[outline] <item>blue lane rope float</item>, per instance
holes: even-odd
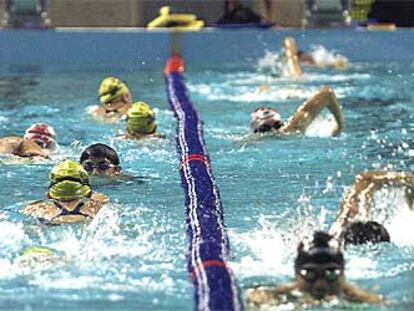
[[[228,237],[224,226],[221,201],[218,189],[213,177],[210,163],[203,137],[202,122],[189,99],[183,76],[184,68],[184,60],[178,56],[172,56],[167,62],[164,73],[166,78],[168,99],[178,123],[177,130],[177,151],[180,158],[180,171],[182,183],[186,196],[187,231],[190,242],[190,251],[188,265],[188,269],[194,285],[196,306],[196,310],[243,310],[240,292],[234,275],[225,261],[229,256],[229,248]]]

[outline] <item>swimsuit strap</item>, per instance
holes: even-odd
[[[70,211],[69,211],[59,202],[55,200],[52,200],[52,201],[56,207],[60,210],[60,214],[53,218],[61,217],[59,216],[74,215],[81,215],[90,218],[91,216],[87,214],[81,212],[81,207],[85,205],[87,202],[84,201],[86,200],[81,200],[76,206],[74,210]]]

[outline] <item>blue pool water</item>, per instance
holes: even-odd
[[[139,33],[0,32],[0,136],[20,134],[33,122],[47,122],[55,127],[61,147],[54,160],[24,166],[2,157],[0,167],[0,308],[23,310],[85,309],[128,310],[137,309],[189,310],[193,308],[193,292],[186,268],[187,239],[185,231],[184,198],[180,183],[175,144],[175,121],[167,103],[164,82],[161,71],[168,53],[168,35],[164,33]],[[192,100],[205,124],[205,136],[215,176],[221,193],[233,256],[229,262],[243,290],[257,283],[283,283],[293,276],[293,264],[297,242],[315,229],[327,229],[335,218],[342,194],[357,173],[369,169],[414,170],[414,32],[376,33],[336,30],[299,32],[213,32],[183,35],[183,52],[188,62],[187,81]],[[94,142],[110,143],[119,152],[124,171],[140,179],[116,182],[93,180],[96,190],[106,193],[113,201],[91,223],[79,226],[41,227],[18,213],[25,201],[43,198],[48,184],[48,174],[54,162],[64,158],[78,159],[82,148]],[[351,248],[346,253],[348,279],[362,287],[380,292],[390,300],[389,310],[410,310],[414,304],[414,245],[413,216],[398,208],[404,204],[399,191],[377,193],[375,201],[379,216],[388,224],[394,243],[387,245]],[[262,140],[248,144],[242,142],[248,133],[249,113],[257,107],[263,105],[274,107],[286,118],[307,98],[323,85],[329,85],[336,91],[347,121],[345,133],[333,139],[324,135],[325,120],[318,120],[311,133],[305,136]],[[166,140],[147,142],[121,142],[114,139],[115,134],[124,129],[124,124],[100,124],[86,115],[86,107],[96,103],[96,91],[101,79],[108,75],[116,75],[127,81],[136,100],[144,100],[156,108],[160,132],[167,134]],[[306,69],[302,80],[270,75],[266,58],[279,52],[282,38],[287,34],[295,36],[300,47],[307,50],[315,43],[347,56],[352,65],[345,71]],[[54,249],[59,258],[56,262],[29,267],[19,260],[21,251],[29,246],[46,246]],[[258,87],[264,83],[271,85],[269,93],[258,93]],[[337,308],[361,308],[357,305],[341,304]],[[378,307],[363,306],[370,311]]]

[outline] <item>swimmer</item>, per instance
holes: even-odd
[[[249,289],[246,292],[247,302],[257,307],[261,305],[280,305],[288,303],[294,303],[299,305],[311,305],[334,300],[338,298],[353,302],[378,304],[384,301],[382,296],[377,294],[367,292],[347,282],[345,276],[345,263],[343,253],[338,242],[330,235],[324,232],[315,232],[311,242],[307,241],[300,243],[297,250],[297,256],[294,263],[295,279],[293,282],[279,286],[261,286]]]
[[[122,170],[118,156],[114,149],[106,145],[101,143],[97,143],[89,146],[82,152],[80,159],[80,163],[82,166],[88,173],[90,175],[117,176],[122,175]]]
[[[345,123],[340,106],[333,90],[328,87],[324,87],[316,94],[311,98],[304,102],[291,117],[285,122],[282,121],[279,113],[275,109],[264,107],[260,107],[251,113],[251,128],[254,134],[265,133],[290,134],[304,134],[311,123],[320,113],[325,108],[329,109],[336,121],[336,126],[331,135],[336,136],[340,134],[344,127]]]
[[[29,158],[39,157],[42,158],[48,158],[50,154],[56,147],[56,135],[54,129],[49,125],[42,123],[36,123],[29,127],[26,131],[23,137],[19,137],[13,136],[0,138],[0,154],[12,154],[20,157]]]
[[[93,111],[93,114],[104,119],[109,120],[113,119],[115,120],[119,119],[126,114],[131,107],[132,103],[132,97],[128,87],[126,83],[117,78],[113,77],[106,77],[101,83],[98,91],[98,95],[101,105]]]
[[[301,64],[321,68],[329,68],[334,69],[343,70],[347,69],[348,65],[348,59],[344,56],[337,54],[333,54],[332,52],[328,51],[322,46],[318,46],[310,52],[298,51],[298,59]]]
[[[31,202],[22,209],[22,213],[37,219],[43,224],[56,225],[67,223],[74,223],[94,218],[101,208],[109,201],[108,197],[103,194],[93,191],[89,183],[88,173],[82,167],[79,163],[71,160],[66,160],[57,164],[52,170],[49,176],[50,182],[49,189],[47,193],[47,200],[42,200]]]
[[[414,173],[410,172],[390,172],[372,171],[357,175],[351,188],[345,193],[344,198],[341,204],[339,214],[336,220],[332,226],[330,232],[345,245],[356,244],[390,242],[390,236],[385,227],[374,219],[371,212],[372,208],[373,199],[375,192],[387,187],[399,187],[404,189],[405,198],[410,209],[414,211],[413,200],[414,202]]]
[[[310,52],[306,52],[301,50],[297,50],[296,45],[294,38],[290,37],[286,37],[284,40],[284,48],[288,69],[289,74],[295,77],[299,77],[302,73],[301,69],[300,64],[322,68],[345,69],[348,67],[348,59],[341,55],[334,54],[328,51],[322,46],[317,46]]]
[[[155,113],[152,109],[147,103],[142,102],[134,103],[127,113],[127,133],[117,136],[118,138],[128,140],[140,140],[146,138],[165,138],[165,136],[156,132],[157,126]]]

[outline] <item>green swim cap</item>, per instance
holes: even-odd
[[[102,104],[105,104],[110,102],[129,92],[129,88],[127,87],[126,83],[117,78],[113,77],[108,77],[101,81],[101,83],[98,92],[99,99]]]
[[[80,164],[74,161],[70,160],[66,160],[62,162],[57,164],[52,170],[49,176],[51,184],[50,185],[48,194],[50,198],[60,200],[71,200],[78,199],[90,196],[92,191],[87,173]]]
[[[147,103],[143,102],[135,102],[132,106],[127,113],[127,129],[130,134],[139,134],[137,135],[146,134],[152,134],[156,131],[157,125],[155,119],[155,113]]]

